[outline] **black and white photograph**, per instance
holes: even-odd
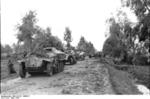
[[[0,92],[1,99],[27,99],[32,97],[41,99],[45,96],[52,98],[51,96],[86,96],[88,98],[91,96],[96,96],[100,99],[100,96],[108,96],[112,99],[111,96],[132,96],[150,96],[150,0],[0,0],[0,28],[1,60],[0,71],[1,69],[1,94]]]

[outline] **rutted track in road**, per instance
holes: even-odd
[[[54,75],[51,77],[49,77],[43,74],[35,76],[28,76],[27,78],[23,79],[19,78],[11,80],[6,81],[1,83],[1,95],[4,96],[14,95],[17,96],[26,96],[38,94],[38,95],[45,94],[43,95],[58,94],[114,94],[114,92],[111,87],[111,85],[109,82],[109,77],[107,69],[101,64],[96,62],[98,60],[92,59],[88,59],[84,61],[79,61],[77,64],[73,65],[66,65],[64,71],[55,75]]]

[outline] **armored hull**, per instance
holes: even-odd
[[[38,72],[45,72],[49,75],[51,76],[52,75],[59,72],[63,71],[64,67],[64,62],[65,54],[62,54],[64,53],[56,50],[57,49],[51,48],[45,48],[44,51],[46,55],[45,56],[43,55],[39,55],[38,53],[38,55],[34,53],[34,54],[32,53],[28,54],[24,59],[19,61],[20,65],[20,77],[24,78],[26,74],[26,72],[27,72],[32,75],[33,73]]]

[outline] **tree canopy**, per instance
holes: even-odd
[[[49,27],[48,27],[45,29],[41,28],[41,27],[36,25],[37,20],[36,16],[36,12],[34,11],[28,11],[30,12],[26,14],[22,19],[22,23],[17,26],[18,31],[17,36],[18,42],[23,42],[23,45],[20,45],[19,43],[15,45],[14,46],[15,49],[18,48],[20,53],[20,51],[25,51],[30,52],[35,51],[39,49],[41,49],[45,47],[56,47],[58,49],[63,50],[63,45],[61,41],[57,36],[53,36],[51,32],[51,28]]]
[[[77,48],[79,51],[83,51],[86,52],[87,55],[91,55],[95,53],[95,49],[93,44],[91,42],[87,42],[83,36],[81,36],[80,40],[77,46]]]
[[[61,41],[58,37],[52,35],[50,31],[50,28],[48,28],[45,30],[39,29],[37,34],[36,34],[34,39],[33,42],[33,46],[35,46],[34,50],[38,49],[39,48],[51,47],[55,47],[60,50],[63,50],[63,45]]]
[[[67,48],[70,48],[71,46],[71,44],[70,44],[72,41],[72,37],[70,29],[67,27],[66,27],[64,35],[64,39],[67,43]]]
[[[12,47],[7,44],[5,46],[1,44],[1,53],[5,53],[10,54],[13,52],[13,49],[11,48]]]
[[[138,54],[142,55],[142,57],[147,57],[147,61],[149,61],[148,58],[149,54],[150,56],[148,44],[149,45],[150,45],[149,41],[150,41],[149,37],[150,31],[150,20],[150,14],[149,10],[150,4],[148,0],[122,0],[123,7],[130,7],[134,12],[138,19],[138,22],[135,24],[132,23],[128,18],[125,12],[122,11],[124,10],[119,10],[116,16],[117,16],[116,18],[114,17],[109,18],[107,21],[110,25],[109,26],[109,31],[110,35],[106,41],[105,42],[103,47],[103,51],[104,53],[114,57],[114,55],[116,56],[117,54],[117,57],[119,52],[121,57],[122,56],[121,54],[125,55],[126,57],[128,56],[132,56],[134,61]]]
[[[36,13],[33,11],[28,11],[30,12],[26,14],[22,19],[21,25],[20,23],[17,27],[18,31],[17,35],[18,41],[19,42],[23,42],[24,46],[24,49],[27,51],[31,51],[32,47],[31,49],[32,46],[33,36],[36,32],[36,21],[37,21],[36,17]]]
[[[132,10],[133,10],[139,21],[137,25],[134,30],[136,31],[136,33],[138,36],[140,40],[140,41],[144,41],[149,40],[150,32],[150,0],[122,0],[123,7],[124,6],[128,7]]]

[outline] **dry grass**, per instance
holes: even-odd
[[[138,90],[134,84],[133,79],[131,77],[131,75],[130,75],[126,72],[118,70],[113,67],[109,65],[105,66],[108,68],[110,76],[110,80],[113,88],[115,90],[116,94],[125,94],[123,95],[128,94],[126,95],[130,94],[132,95],[135,94],[141,94]]]
[[[113,61],[110,59],[105,59],[101,58],[100,61],[100,62],[105,63],[110,65],[114,68],[118,70],[120,70],[128,73],[134,78],[138,81],[136,82],[144,85],[150,89],[150,82],[149,84],[150,80],[150,66],[142,66],[134,65],[136,66],[124,64],[117,65],[110,61]]]
[[[150,66],[133,66],[135,67],[130,67],[128,70],[128,72],[132,74],[133,77],[137,79],[137,83],[138,83],[142,84],[146,86],[150,89]]]
[[[7,68],[8,60],[6,58],[5,60],[1,60],[1,75],[0,73],[1,79],[3,79],[8,78],[13,76],[17,76],[17,74],[18,73],[12,74],[10,75],[8,71],[8,66]],[[14,63],[14,68],[17,73],[19,70],[19,67],[17,63]]]
[[[129,65],[111,65],[114,67],[119,70],[121,70],[127,72],[131,74],[133,78],[137,79],[137,83],[138,83],[142,84],[146,86],[150,89],[150,82],[149,84],[150,80],[150,66],[139,66],[135,65],[137,66]]]

